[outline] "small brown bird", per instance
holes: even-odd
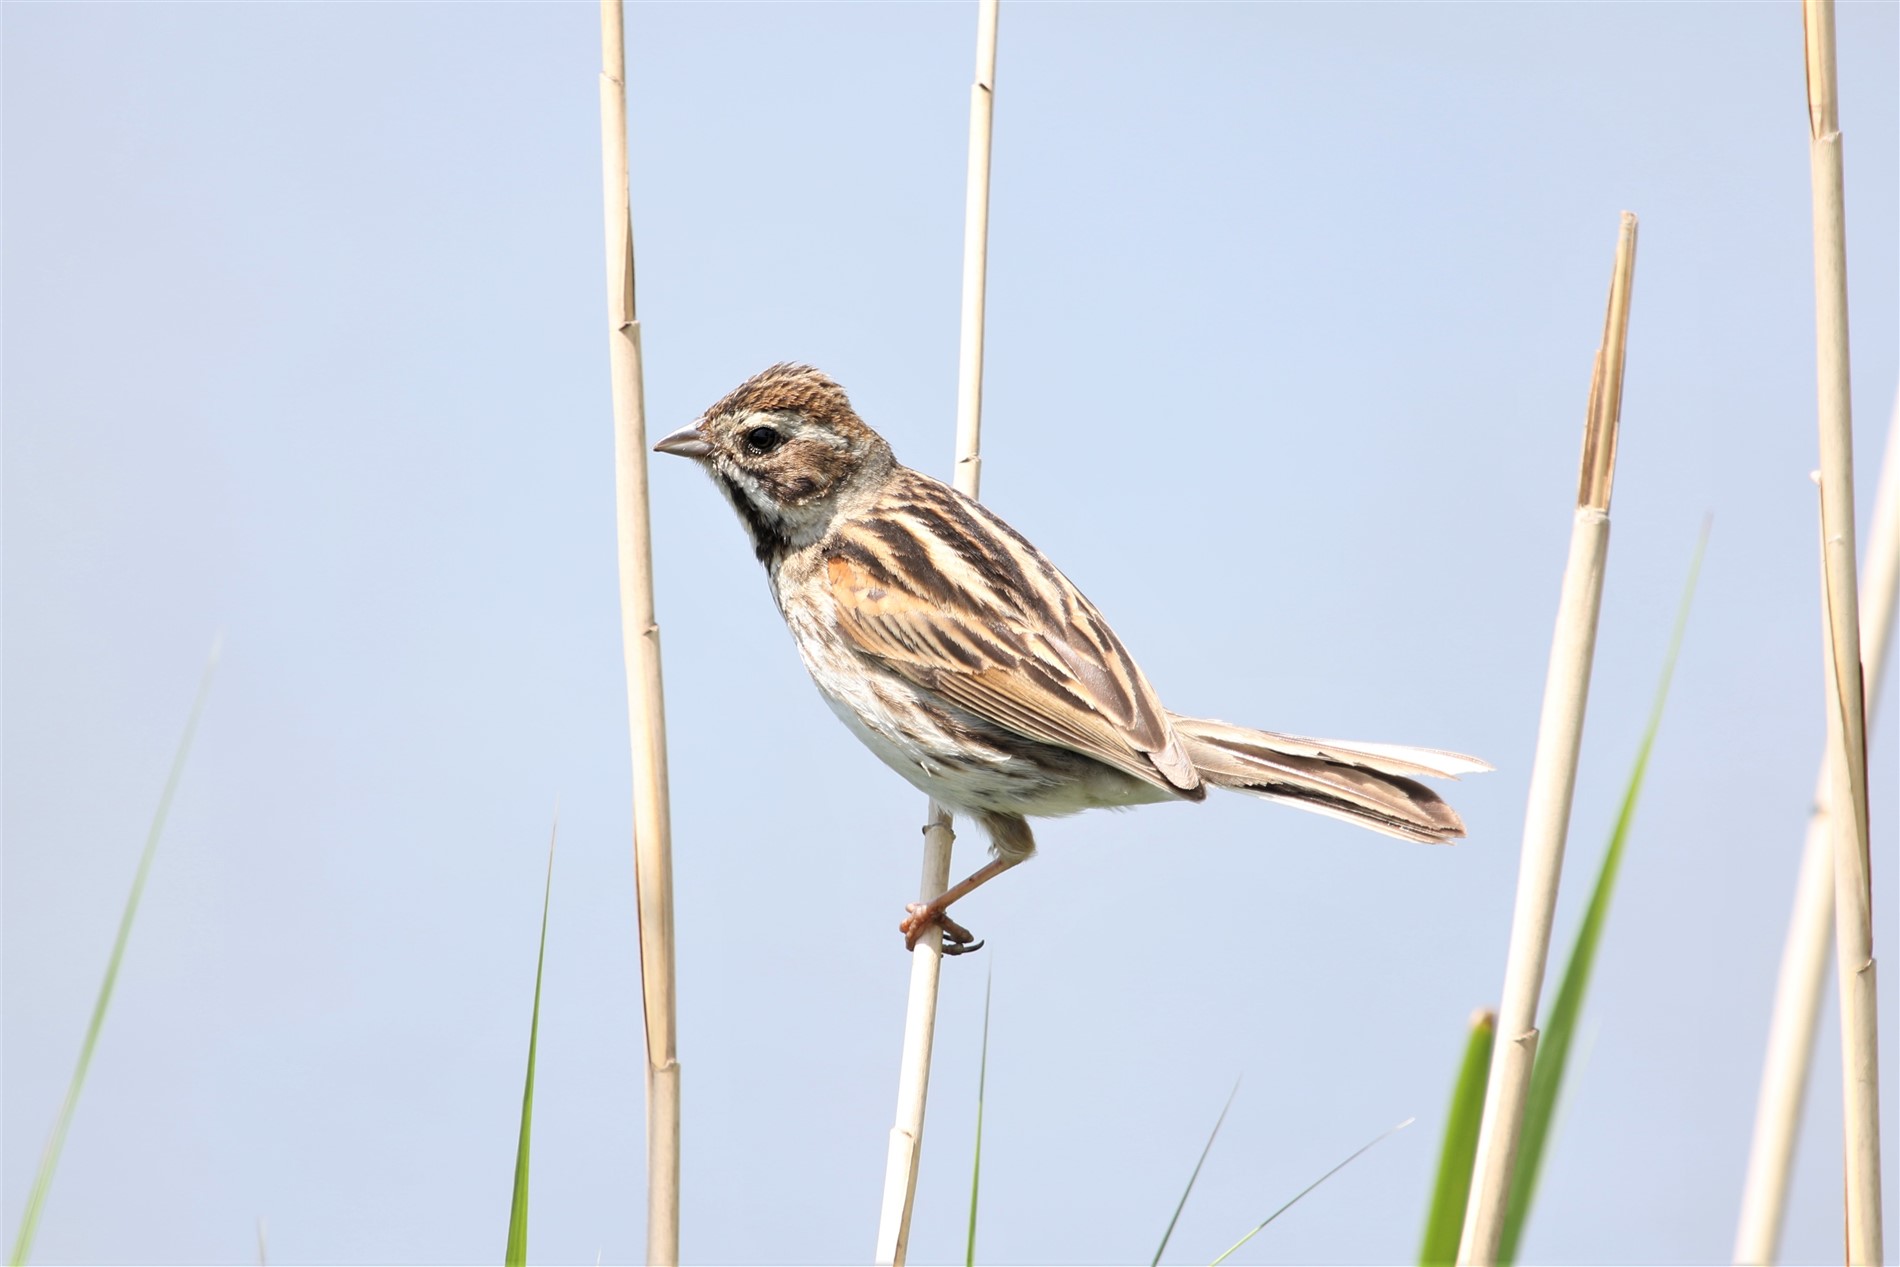
[[[1039,551],[978,502],[896,461],[888,443],[859,419],[839,384],[807,365],[777,364],[750,379],[654,449],[697,460],[739,514],[810,675],[837,715],[879,758],[946,808],[980,823],[990,836],[992,861],[930,903],[912,903],[900,928],[911,948],[934,925],[952,955],[981,945],[945,914],[951,903],[1035,853],[1028,818],[1173,800],[1202,801],[1210,784],[1278,800],[1408,840],[1443,844],[1465,834],[1459,815],[1414,776],[1455,777],[1492,768],[1470,756],[1423,748],[1300,738],[1170,713],[1098,611]]]

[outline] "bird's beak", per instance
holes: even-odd
[[[703,459],[711,455],[712,447],[703,437],[700,429],[703,422],[695,422],[663,438],[653,446],[655,452],[675,455],[695,459]]]

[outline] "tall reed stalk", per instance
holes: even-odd
[[[981,410],[991,145],[999,7],[998,0],[980,0],[975,74],[971,95],[957,410],[955,488],[973,498],[979,494]],[[906,1260],[917,1179],[931,1059],[941,963],[940,939],[927,934],[914,948],[900,1067],[897,1110],[890,1136],[875,1255],[877,1264],[902,1265]],[[949,812],[932,801],[927,808],[920,901],[928,903],[948,890],[953,834]]]
[[[1782,1234],[1792,1165],[1830,958],[1834,902],[1834,839],[1828,818],[1829,768],[1824,752],[1805,838],[1798,882],[1778,979],[1734,1253],[1736,1264],[1768,1264],[1776,1259]],[[1900,590],[1900,402],[1897,398],[1860,579],[1861,648],[1866,679],[1869,730],[1881,688]]]
[[[613,413],[619,585],[631,742],[636,886],[647,1059],[647,1262],[673,1265],[679,1261],[680,1068],[677,1058],[672,863],[659,628],[654,613],[641,333],[636,315],[634,257],[630,210],[624,24],[621,0],[601,0],[603,66],[601,91],[607,306]]]
[[[1833,0],[1804,0],[1804,19],[1814,232],[1823,604],[1829,784],[1827,821],[1833,841],[1836,962],[1840,1001],[1843,1062],[1846,1262],[1875,1265],[1883,1260],[1879,1137],[1876,968],[1872,948],[1864,687],[1860,641],[1850,393],[1842,148],[1838,112]]]
[[[1586,709],[1609,538],[1609,512],[1616,454],[1637,230],[1637,219],[1627,212],[1622,215],[1602,343],[1595,358],[1571,541],[1547,676],[1536,755],[1530,783],[1519,878],[1497,1034],[1458,1262],[1488,1266],[1497,1260],[1537,1045],[1536,1013],[1546,966]]]

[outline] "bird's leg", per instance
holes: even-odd
[[[1024,861],[1023,857],[999,857],[989,862],[930,902],[911,903],[907,907],[907,917],[900,923],[899,931],[904,934],[907,949],[912,949],[933,925],[939,929],[943,939],[942,954],[957,955],[976,950],[983,945],[966,929],[948,918],[946,912],[949,906],[983,884]]]

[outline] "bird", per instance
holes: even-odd
[[[1478,758],[1430,748],[1303,738],[1170,712],[1101,613],[1047,557],[982,503],[896,460],[890,444],[859,417],[839,383],[809,365],[779,362],[748,379],[653,449],[697,462],[736,511],[808,673],[836,716],[883,762],[952,813],[975,822],[989,835],[991,860],[932,901],[909,904],[899,928],[909,949],[936,928],[943,953],[960,954],[983,944],[947,913],[952,903],[1035,854],[1030,819],[1172,801],[1203,801],[1210,786],[1250,793],[1411,841],[1445,844],[1466,834],[1459,815],[1419,777],[1455,778],[1493,768]]]

